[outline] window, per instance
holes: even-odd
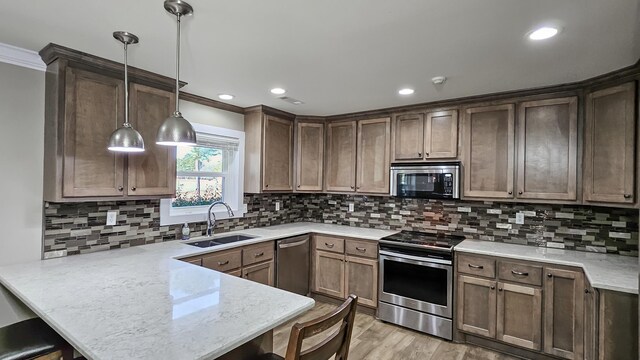
[[[197,134],[197,146],[192,147],[184,146],[177,147],[176,164],[177,173],[176,184],[176,198],[161,200],[161,225],[180,224],[186,222],[193,222],[206,221],[208,208],[213,201],[223,201],[229,204],[233,210],[236,217],[244,216],[243,205],[244,132],[197,124],[193,124]],[[227,218],[228,214],[223,205],[213,210],[217,218]]]

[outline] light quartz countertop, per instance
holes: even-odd
[[[237,231],[216,235],[245,234],[256,238],[235,243],[203,249],[175,241],[20,264],[0,268],[0,282],[89,359],[213,359],[298,316],[315,306],[312,299],[187,263],[177,259],[240,246],[314,232],[323,234],[375,240],[395,232],[326,224],[294,223],[283,225]]]
[[[469,253],[502,257],[570,266],[581,267],[592,287],[599,289],[638,294],[638,277],[639,271],[638,258],[618,255],[586,252],[540,247],[492,242],[476,240],[466,240],[455,247],[455,251]]]

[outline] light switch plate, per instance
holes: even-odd
[[[275,204],[275,211],[280,211],[280,201],[276,201]]]
[[[247,204],[243,204],[243,212],[246,213],[248,212],[248,206]]]
[[[107,214],[106,226],[111,226],[116,225],[118,212],[117,210],[112,210],[114,211],[108,211]]]
[[[350,212],[354,212],[354,203],[349,203],[348,206],[348,211]]]
[[[516,213],[516,224],[524,224],[524,213],[518,212],[520,213]]]

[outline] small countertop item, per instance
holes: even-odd
[[[455,247],[455,251],[483,255],[511,258],[521,260],[534,261],[562,265],[579,267],[583,268],[586,276],[592,287],[599,289],[638,294],[638,258],[618,255],[587,252],[521,245],[492,242],[476,240],[466,240]]]

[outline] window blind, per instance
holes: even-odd
[[[223,136],[197,132],[197,146],[208,147],[223,150],[238,151],[239,145],[239,139],[231,137],[227,137]]]

